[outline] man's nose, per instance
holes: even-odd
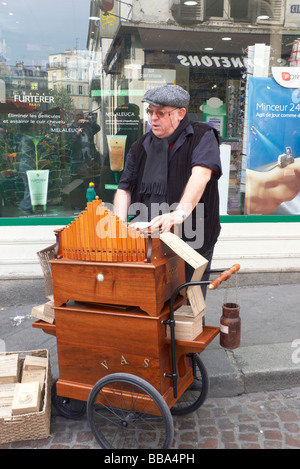
[[[158,120],[158,116],[155,111],[154,111],[151,117],[152,122],[154,119],[157,120]]]

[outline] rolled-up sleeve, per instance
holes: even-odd
[[[126,159],[124,169],[121,177],[119,183],[118,187],[119,189],[128,190],[130,189],[130,183],[134,170],[135,164],[135,160],[134,155],[132,149],[130,149],[126,157]]]

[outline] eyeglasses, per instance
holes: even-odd
[[[166,111],[158,110],[156,111],[149,108],[147,108],[146,111],[147,113],[150,117],[151,118],[155,113],[158,118],[162,118],[166,115],[169,115],[170,117],[170,113],[176,110],[178,108],[175,108],[170,111]]]

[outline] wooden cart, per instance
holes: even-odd
[[[122,262],[101,261],[86,259],[80,250],[80,259],[63,257],[62,233],[58,232],[57,257],[51,261],[54,299],[55,323],[50,324],[40,320],[33,323],[33,327],[42,329],[46,333],[56,336],[59,368],[59,379],[54,383],[52,396],[54,404],[65,417],[78,418],[87,410],[87,417],[94,436],[102,448],[168,448],[172,441],[174,432],[172,414],[178,415],[192,412],[204,403],[208,389],[208,376],[199,354],[219,334],[219,327],[203,326],[203,332],[193,341],[176,340],[174,330],[174,311],[186,302],[185,288],[189,285],[184,282],[184,262],[158,240],[145,239],[146,261]],[[166,338],[166,330],[170,326],[170,338]],[[199,285],[205,282],[192,282]]]

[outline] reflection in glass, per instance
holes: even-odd
[[[125,147],[127,136],[125,135],[107,135],[107,139],[108,143],[109,151],[110,169],[114,172],[115,182],[118,183],[119,179],[119,173],[123,170],[124,164],[125,151]]]

